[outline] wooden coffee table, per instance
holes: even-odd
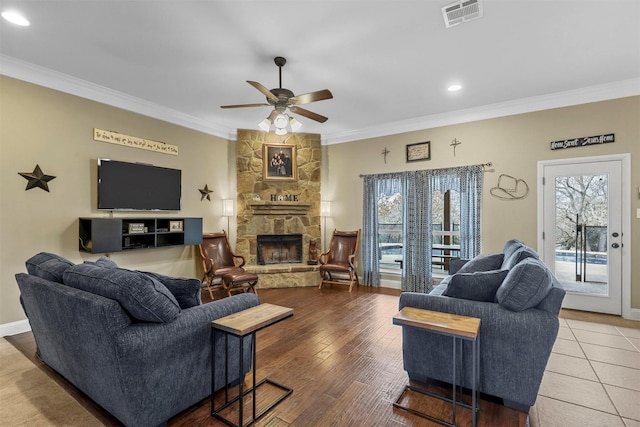
[[[256,385],[256,332],[288,318],[293,316],[294,309],[265,303],[230,315],[213,321],[212,326],[212,373],[211,415],[216,418],[231,426],[243,427],[253,423],[292,393],[292,389],[265,378]],[[239,373],[244,372],[243,337],[251,334],[252,340],[252,371],[253,383],[250,389],[244,391],[244,382],[240,380],[238,396],[229,400],[228,359],[228,335],[239,337]],[[220,407],[216,409],[214,386],[215,382],[215,349],[214,345],[216,332],[221,332],[225,334],[225,403]],[[285,391],[282,395],[256,415],[256,392],[259,387],[266,383]],[[238,424],[235,424],[221,415],[221,412],[236,402],[239,402],[239,417]],[[243,422],[244,396],[250,393],[252,394],[252,415],[248,422]]]
[[[394,406],[444,425],[456,427],[456,406],[462,406],[472,410],[472,426],[476,427],[479,408],[479,394],[478,387],[480,371],[479,366],[480,354],[480,319],[476,318],[409,307],[405,307],[393,317],[393,324],[405,327],[417,328],[429,332],[451,337],[453,342],[452,365],[453,363],[452,399],[412,386],[408,384],[394,403]],[[472,341],[472,405],[466,404],[456,398],[456,346],[460,340]],[[452,422],[448,422],[400,404],[405,394],[409,390],[447,401],[452,403]],[[425,359],[425,363],[430,362]]]

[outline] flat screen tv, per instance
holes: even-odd
[[[98,209],[105,210],[181,210],[181,170],[155,166],[147,164],[125,162],[106,159],[98,159]]]

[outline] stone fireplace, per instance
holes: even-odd
[[[319,243],[321,234],[320,225],[321,151],[320,134],[291,133],[284,137],[265,132],[239,129],[237,143],[237,227],[235,252],[244,256],[247,261],[245,268],[260,274],[259,288],[271,287],[314,286],[319,284],[318,266],[307,265],[309,242],[314,239]],[[264,179],[263,144],[290,146],[295,145],[297,172],[295,180],[276,180]],[[267,247],[268,253],[258,240],[258,236],[275,236],[295,236],[298,241],[295,245],[287,244],[279,248]]]
[[[257,260],[259,265],[298,263],[302,262],[302,234],[287,234],[279,235],[257,235]]]

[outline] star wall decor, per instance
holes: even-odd
[[[214,191],[208,189],[208,185],[206,184],[204,188],[199,190],[201,194],[201,201],[205,199],[205,198],[209,201],[211,201],[210,194]]]
[[[48,192],[49,193],[48,182],[56,178],[55,176],[48,175],[44,174],[37,163],[32,173],[24,172],[18,174],[28,180],[28,182],[25,191],[29,190],[33,188],[38,187]]]

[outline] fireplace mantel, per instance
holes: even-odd
[[[267,201],[257,202],[257,201],[249,204],[254,215],[307,215],[311,205],[310,203],[289,202],[283,201]]]

